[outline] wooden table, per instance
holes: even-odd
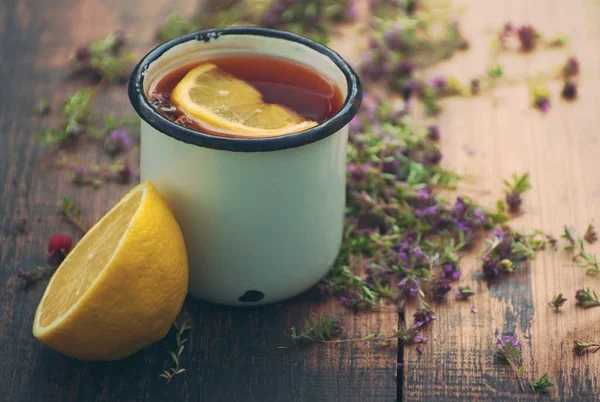
[[[169,12],[192,13],[202,5],[195,1],[139,0],[2,0],[0,7],[0,103],[0,182],[4,191],[0,197],[0,401],[397,401],[533,400],[539,397],[520,392],[510,371],[495,357],[495,335],[515,330],[524,342],[524,363],[528,378],[546,373],[556,386],[544,400],[599,401],[600,354],[576,358],[572,352],[572,339],[600,338],[600,308],[587,310],[574,307],[574,290],[586,286],[600,291],[600,278],[588,277],[561,252],[543,252],[530,268],[488,288],[473,258],[462,261],[463,281],[478,292],[472,301],[479,313],[470,312],[471,303],[449,302],[435,306],[439,319],[424,334],[431,339],[420,356],[413,346],[378,347],[368,343],[278,350],[277,345],[289,345],[289,327],[300,324],[310,311],[342,318],[347,336],[357,337],[382,328],[388,334],[404,322],[404,316],[389,312],[352,314],[335,300],[318,300],[311,292],[282,304],[258,308],[227,308],[187,299],[184,311],[194,322],[189,347],[181,361],[187,372],[167,385],[157,376],[167,365],[166,349],[174,343],[174,335],[126,360],[108,363],[80,362],[57,354],[33,339],[30,326],[46,280],[24,291],[14,273],[44,261],[45,241],[56,231],[76,233],[55,214],[59,197],[70,194],[84,206],[84,219],[89,222],[104,214],[129,188],[112,183],[97,189],[72,187],[69,172],[47,169],[41,162],[45,154],[32,135],[40,125],[30,114],[36,99],[44,94],[56,108],[77,85],[67,80],[66,59],[76,46],[104,36],[111,30],[125,26],[139,57],[152,46],[154,29]],[[472,99],[461,98],[444,102],[445,110],[439,118],[446,166],[473,178],[468,187],[480,189],[471,195],[490,207],[501,194],[501,180],[516,172],[530,171],[534,190],[525,197],[525,214],[511,223],[517,229],[539,228],[558,235],[565,222],[583,230],[589,221],[600,216],[600,96],[600,3],[596,0],[502,0],[486,1],[464,0],[465,12],[461,20],[472,49],[433,70],[467,79],[486,70],[489,60],[490,29],[501,27],[505,22],[530,23],[547,34],[563,32],[572,38],[571,52],[582,61],[580,99],[570,105],[559,100],[560,82],[551,82],[552,110],[545,116],[530,109],[525,76],[533,77],[565,61],[568,51],[546,51],[529,56],[508,54],[500,59],[508,76],[516,77],[521,84],[499,88],[493,95]],[[123,88],[114,88],[99,102],[99,110],[128,106]],[[28,216],[34,221],[29,235],[16,235],[13,224],[19,216]],[[556,314],[546,304],[559,291],[569,299],[561,314]],[[107,161],[98,146],[84,156],[93,162]],[[354,49],[342,46],[342,53],[350,56]]]

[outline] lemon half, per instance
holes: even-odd
[[[169,208],[150,183],[144,182],[133,189],[94,226],[88,232],[68,255],[51,279],[36,312],[33,328],[34,336],[50,347],[68,356],[86,360],[114,360],[126,357],[164,337],[181,309],[187,291],[188,279],[188,262],[182,233]]]
[[[176,105],[188,116],[199,122],[242,136],[253,137],[273,137],[298,132],[316,126],[316,122],[306,119],[287,107],[276,104],[264,103],[260,92],[251,85],[222,70],[213,63],[205,63],[189,71],[173,90],[171,97],[172,102]]]

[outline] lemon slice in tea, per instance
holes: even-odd
[[[87,360],[114,360],[126,357],[164,337],[181,309],[186,294],[188,281],[188,264],[183,236],[169,207],[149,182],[144,182],[133,189],[87,233],[67,256],[51,279],[36,312],[33,329],[36,338],[57,351],[75,358]]]
[[[306,119],[287,107],[276,104],[264,103],[260,92],[251,85],[222,70],[213,63],[205,63],[189,71],[173,90],[171,97],[172,102],[176,105],[187,115],[197,121],[200,125],[204,123],[241,136],[252,137],[271,137],[294,133],[316,126],[316,122]]]

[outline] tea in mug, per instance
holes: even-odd
[[[206,59],[174,69],[163,76],[151,87],[149,96],[151,104],[163,115],[178,124],[201,132],[219,136],[252,138],[275,137],[303,131],[326,121],[340,110],[343,100],[340,89],[334,84],[311,68],[279,58],[259,55],[239,54]]]

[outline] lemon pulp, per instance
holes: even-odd
[[[294,133],[316,126],[316,122],[304,118],[291,109],[281,105],[264,102],[259,91],[248,83],[233,76],[211,63],[205,63],[189,71],[173,90],[171,97],[172,102],[186,114],[200,124],[204,123],[223,130],[233,134],[250,137],[270,137]]]

